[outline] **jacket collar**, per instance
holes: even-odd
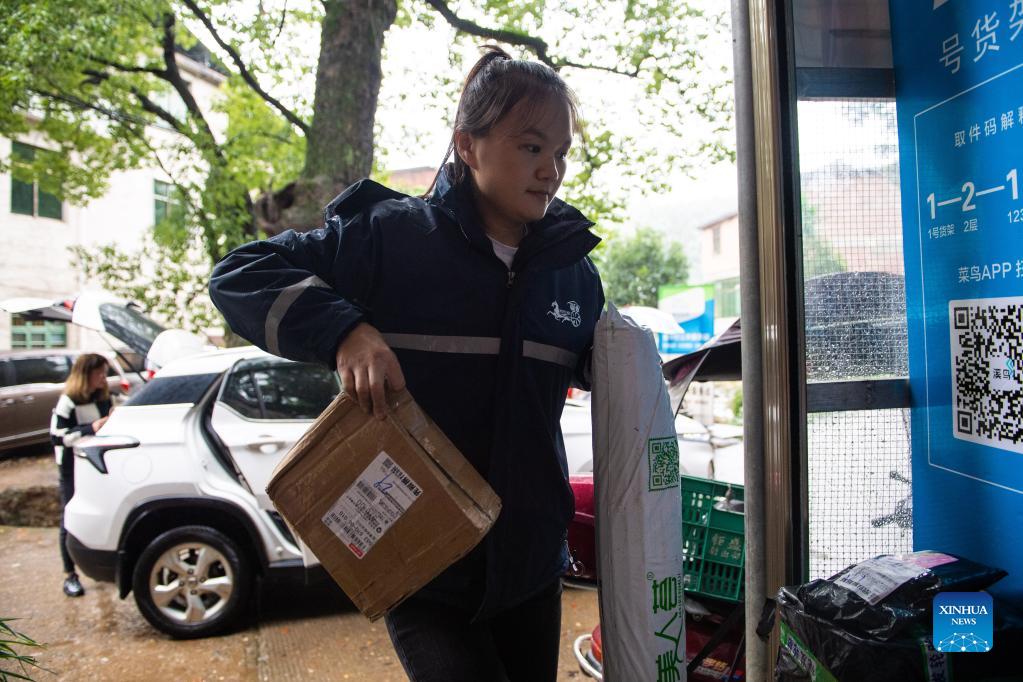
[[[521,262],[537,255],[538,265],[557,267],[580,259],[591,251],[601,240],[588,230],[594,224],[569,204],[555,198],[542,219],[529,224],[529,232],[520,245],[521,255],[516,259]],[[459,228],[465,239],[476,248],[486,253],[493,253],[493,247],[487,237],[469,188],[463,183],[455,185],[449,177],[450,163],[439,176],[428,202],[450,217]],[[329,222],[334,218],[345,220],[380,202],[393,199],[404,200],[410,197],[371,180],[365,179],[352,184],[324,208],[325,221]]]
[[[601,240],[588,230],[595,224],[586,218],[582,213],[562,200],[555,198],[550,204],[544,217],[540,220],[528,224],[528,233],[521,243],[520,248],[523,256],[536,254],[560,243],[574,245],[566,255],[569,260],[578,260],[591,251]],[[482,221],[477,211],[467,183],[454,184],[450,176],[453,165],[449,163],[439,175],[429,202],[449,215],[460,227],[464,236],[470,243],[487,252],[492,252],[492,246],[487,238]]]

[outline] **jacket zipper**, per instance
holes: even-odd
[[[516,275],[515,271],[509,269],[508,274],[507,287],[510,288],[513,284]]]

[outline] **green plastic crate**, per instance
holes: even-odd
[[[744,565],[745,555],[744,532],[744,513],[713,508],[716,502],[728,496],[736,500],[743,500],[743,486],[683,475],[681,479],[683,532],[683,568],[685,591],[692,593],[732,601],[741,601],[744,596]]]

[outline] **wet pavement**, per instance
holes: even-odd
[[[61,572],[56,529],[0,526],[0,616],[20,618],[11,625],[47,646],[36,654],[40,664],[56,673],[33,672],[36,680],[246,680],[271,682],[297,680],[371,680],[375,682],[399,682],[406,679],[393,652],[383,622],[369,623],[334,586],[266,588],[253,609],[259,614],[246,629],[219,637],[187,641],[173,640],[152,629],[136,609],[132,596],[122,601],[111,584],[98,583],[83,577],[86,596],[70,600],[61,593]],[[559,680],[583,680],[570,649],[575,637],[590,631],[598,619],[596,591],[568,589],[564,590],[562,646]]]

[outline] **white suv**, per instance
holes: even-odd
[[[250,347],[202,353],[169,363],[112,414],[100,433],[76,443],[75,494],[64,511],[70,553],[83,573],[96,580],[116,582],[122,599],[132,592],[141,613],[155,627],[176,637],[203,637],[227,628],[244,612],[254,580],[292,577],[304,579],[326,575],[310,551],[292,536],[264,491],[274,467],[340,390],[337,375],[322,366],[288,361]],[[589,408],[584,403],[568,403],[563,420],[571,447],[569,462],[573,472],[589,466]]]
[[[69,550],[82,571],[93,579],[116,582],[122,599],[131,591],[141,612],[154,627],[177,637],[203,637],[227,627],[245,611],[255,578],[298,573],[318,563],[291,534],[263,492],[275,465],[340,390],[336,374],[319,365],[286,361],[251,347],[201,354],[166,365],[122,407],[115,410],[99,434],[76,444],[76,493],[64,511]]]

